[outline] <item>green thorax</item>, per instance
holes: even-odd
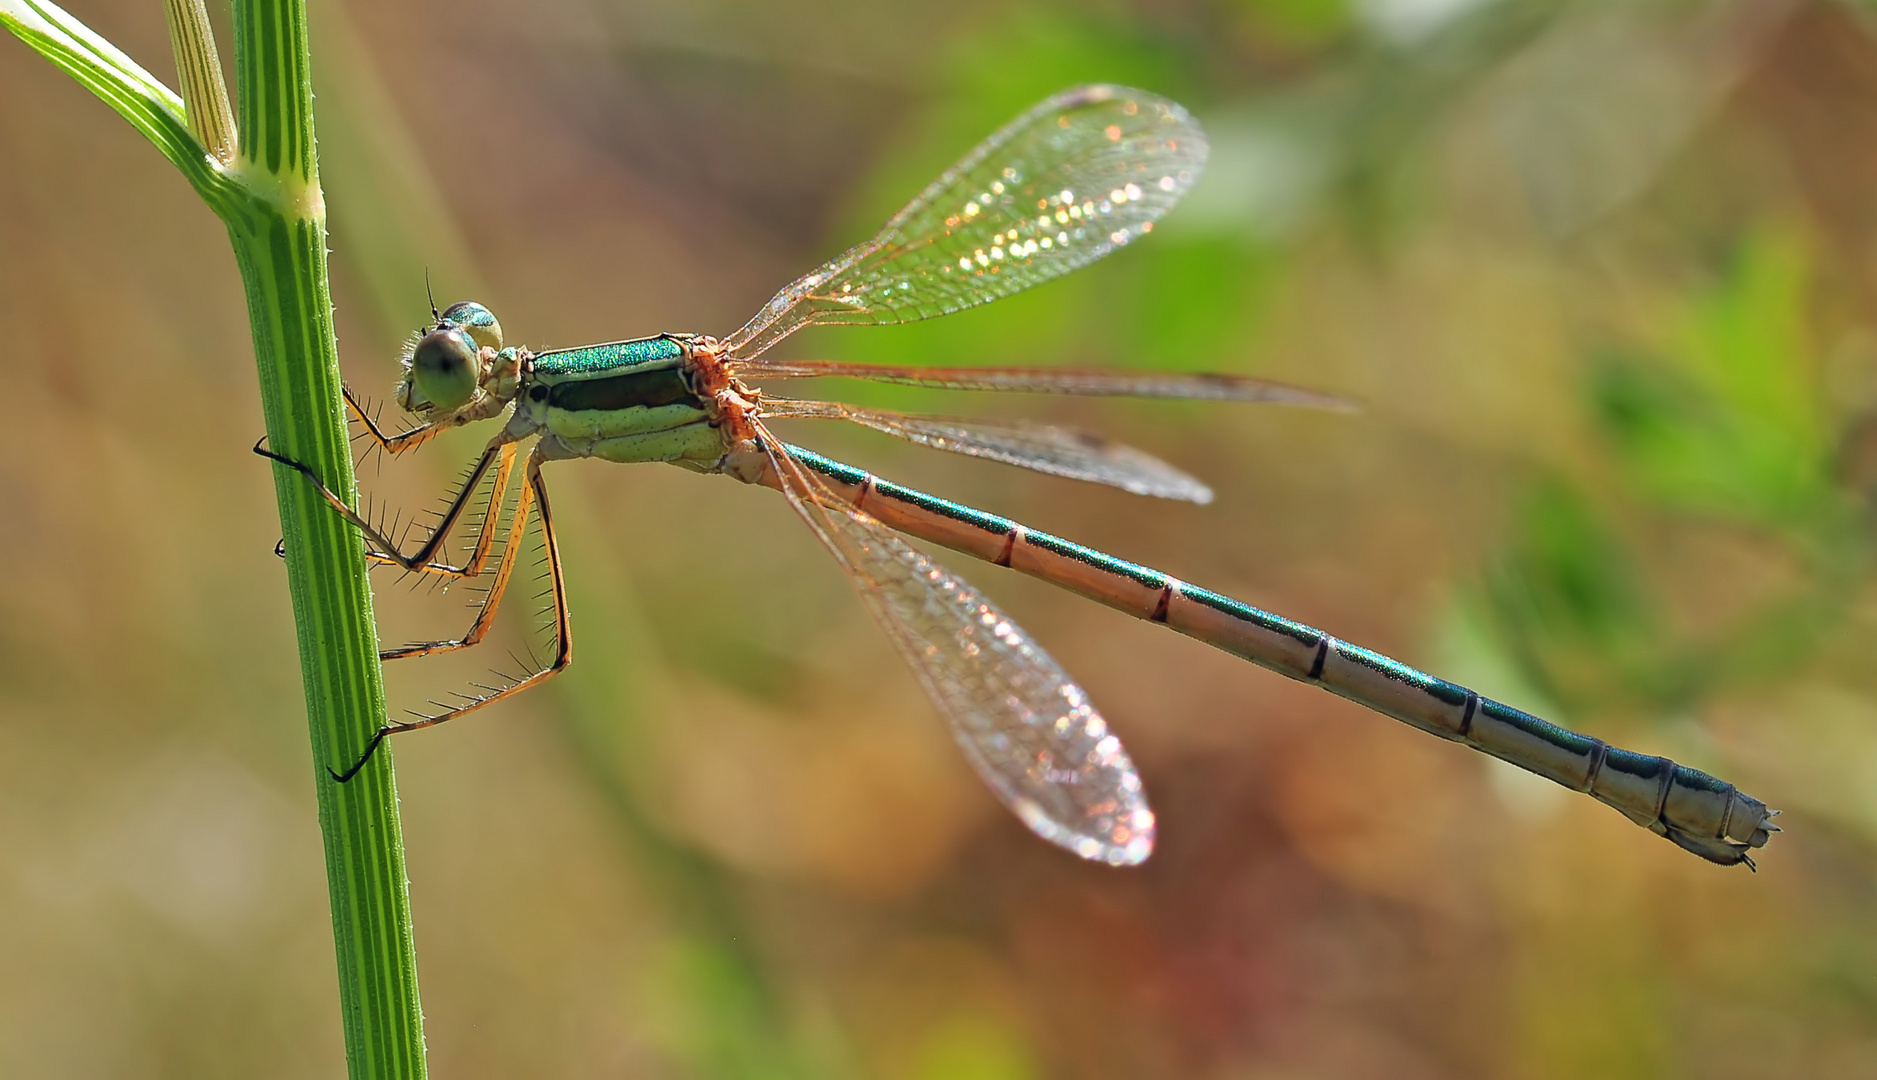
[[[672,367],[682,362],[684,351],[681,341],[668,335],[655,337],[585,346],[535,354],[532,367],[536,376],[558,381],[559,377],[582,378],[626,373],[649,368]]]
[[[592,456],[618,461],[714,461],[723,451],[720,433],[710,425],[707,404],[692,391],[685,368],[686,352],[682,339],[664,336],[540,353],[533,357],[519,411],[529,425],[549,431],[571,456]]]

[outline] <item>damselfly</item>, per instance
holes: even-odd
[[[555,654],[551,662],[444,711],[384,725],[336,781],[354,776],[388,735],[444,723],[566,669],[573,645],[543,463],[566,458],[668,463],[776,488],[842,567],[989,787],[1031,830],[1085,858],[1134,865],[1150,855],[1156,827],[1135,765],[1085,693],[1028,635],[972,587],[900,537],[904,533],[1048,581],[1592,795],[1688,850],[1720,864],[1742,863],[1777,830],[1766,805],[1711,775],[1576,734],[1365,649],[1152,570],[968,507],[905,488],[776,439],[766,425],[771,418],[839,418],[926,445],[1164,498],[1209,501],[1205,485],[1148,455],[1075,431],[1035,424],[928,417],[763,395],[750,382],[836,376],[957,389],[1338,405],[1334,396],[1238,376],[1039,369],[918,368],[760,360],[779,340],[808,325],[900,323],[935,317],[1006,296],[1080,267],[1146,235],[1196,180],[1208,151],[1203,132],[1179,105],[1139,90],[1091,85],[1045,100],[971,151],[868,240],[787,286],[729,338],[674,334],[539,353],[507,345],[490,310],[470,301],[444,309],[407,350],[397,400],[421,425],[390,436],[346,393],[371,438],[392,454],[414,449],[444,429],[507,415],[423,545],[410,555],[296,461],[259,451],[302,472],[371,543],[373,559],[452,578],[493,574],[477,617],[463,637],[384,651],[386,660],[466,648],[482,640],[503,596],[530,512],[538,516],[551,586]],[[485,481],[491,497],[476,541],[462,567],[440,562],[442,546]],[[532,438],[501,555],[488,565],[520,443]]]

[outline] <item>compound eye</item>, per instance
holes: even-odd
[[[453,304],[440,315],[440,322],[444,325],[453,325],[466,330],[477,344],[499,351],[503,345],[503,337],[501,327],[492,312],[481,304],[469,300]]]
[[[480,374],[477,345],[468,332],[458,326],[446,326],[423,336],[413,350],[411,366],[413,384],[419,396],[436,409],[454,410],[469,402],[477,387]]]

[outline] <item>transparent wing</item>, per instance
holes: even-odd
[[[929,447],[999,461],[1053,475],[1104,484],[1138,494],[1204,504],[1211,502],[1214,493],[1199,480],[1148,454],[1089,432],[1021,421],[995,422],[911,415],[833,403],[764,398],[763,410],[766,417],[843,419]]]
[[[783,493],[844,569],[931,699],[948,719],[957,742],[987,785],[1034,833],[1082,857],[1118,865],[1141,863],[1152,851],[1155,821],[1132,761],[1078,685],[1018,627],[969,586],[870,517],[847,506],[818,483],[765,431],[762,436]]]
[[[1033,108],[982,143],[890,220],[879,234],[784,288],[725,344],[732,358],[752,359],[798,328],[818,324],[890,324],[932,318],[1002,297],[1083,266],[1150,230],[1153,223],[1182,196],[1198,176],[1208,148],[1203,133],[1179,105],[1150,93],[1099,84],[1067,91]]]
[[[1052,393],[1083,396],[1108,396],[1280,403],[1349,411],[1357,407],[1351,399],[1330,393],[1256,378],[1218,374],[1034,368],[928,368],[821,361],[738,362],[734,366],[737,376],[754,380],[826,377],[846,377],[906,385],[959,390]]]

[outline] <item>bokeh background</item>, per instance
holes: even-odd
[[[1787,811],[1757,874],[1705,865],[1597,804],[1196,644],[1000,570],[949,557],[1082,678],[1134,753],[1160,815],[1161,849],[1137,872],[1085,865],[1033,838],[983,791],[835,568],[774,494],[654,466],[558,465],[553,473],[579,651],[571,674],[471,721],[396,741],[432,1064],[437,1076],[1026,1078],[1853,1077],[1877,1075],[1877,531],[1877,22],[1856,5],[1525,0],[955,0],[944,5],[837,0],[314,3],[315,79],[344,369],[355,387],[385,393],[401,339],[427,315],[423,285],[491,304],[514,340],[543,348],[672,330],[726,333],[783,282],[861,237],[977,139],[1052,90],[1096,79],[1143,86],[1186,103],[1212,134],[1208,174],[1150,241],[1034,293],[927,325],[803,332],[780,354],[909,363],[1101,365],[1250,372],[1354,395],[1357,416],[1245,407],[974,397],[828,385],[852,401],[1093,425],[1184,466],[1216,486],[1214,506],[1166,505],[820,426],[789,435],[881,473],[1136,559],[1399,657],[1584,731],[1711,770]],[[0,465],[0,943],[0,1074],[69,1077],[336,1076],[343,1069],[319,836],[269,470],[247,452],[261,423],[240,288],[221,229],[161,158],[84,91],[10,39],[0,42],[0,290],[7,452]],[[74,0],[75,11],[157,73],[173,74],[156,0]],[[476,433],[364,476],[388,503],[424,505],[480,443]],[[457,630],[464,600],[382,579],[385,636]],[[470,676],[446,667],[392,673],[406,702]]]

